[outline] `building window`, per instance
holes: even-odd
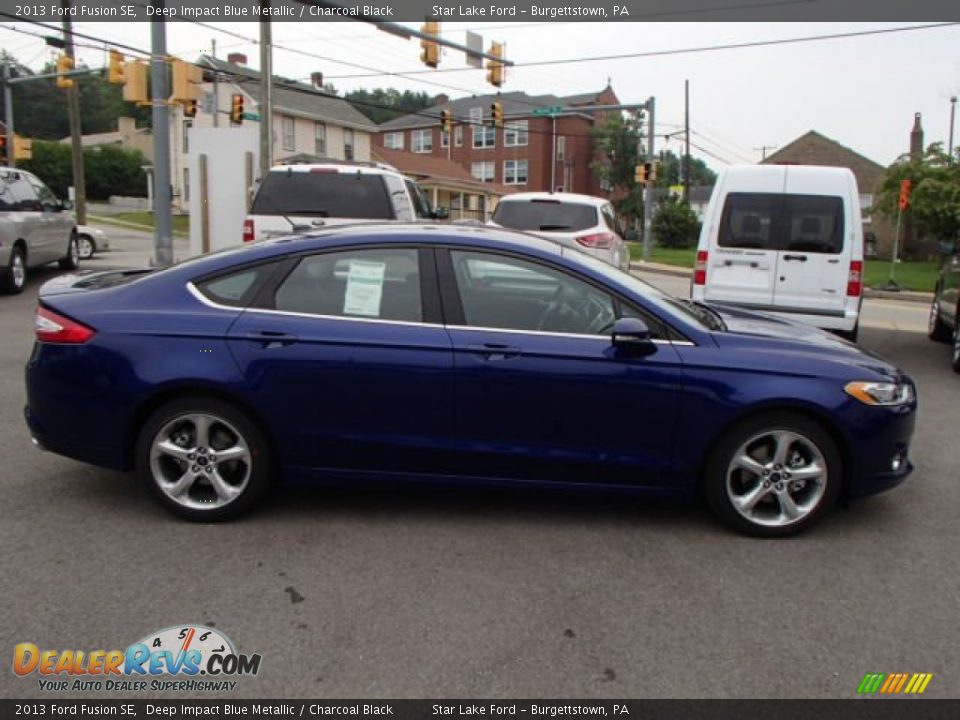
[[[526,146],[528,143],[528,120],[518,120],[504,123],[504,146],[509,147]]]
[[[289,151],[293,151],[295,148],[295,129],[294,118],[289,116],[281,116],[282,126],[282,149]]]
[[[349,160],[354,160],[354,130],[345,128],[343,132],[344,142],[344,159]]]
[[[404,150],[404,132],[391,132],[384,135],[384,147],[387,149],[391,149]]]
[[[440,137],[440,148],[449,148],[450,144],[450,133],[442,129],[441,128]]]
[[[565,136],[558,136],[556,140],[556,154],[557,160],[563,160],[565,155]]]
[[[495,163],[492,161],[484,161],[482,162],[473,162],[472,164],[471,171],[472,177],[483,182],[495,182]]]
[[[326,155],[326,127],[324,123],[316,122],[315,124],[314,151],[316,155],[321,157]]]
[[[457,125],[454,129],[454,143],[456,147],[461,147],[463,144],[463,125]]]
[[[508,160],[504,162],[504,184],[515,185],[523,185],[527,183],[528,167],[528,160]]]
[[[182,152],[186,154],[189,150],[189,130],[192,126],[193,122],[192,120],[184,120],[182,126]]]
[[[411,150],[415,153],[431,153],[433,149],[433,133],[432,129],[411,130]]]
[[[183,176],[182,199],[183,203],[188,203],[190,199],[189,173],[188,169],[184,168],[183,172]]]
[[[496,128],[486,126],[483,121],[483,112],[482,108],[477,107],[470,110],[470,118],[473,139],[472,144],[474,149],[491,148],[495,147]]]

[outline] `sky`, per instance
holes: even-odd
[[[790,44],[558,64],[509,70],[502,90],[566,95],[601,90],[609,81],[622,103],[639,103],[656,96],[657,147],[681,151],[681,136],[665,141],[661,135],[681,130],[684,117],[684,80],[689,80],[692,154],[714,167],[759,161],[763,146],[781,147],[812,129],[886,166],[907,150],[915,113],[921,113],[926,142],[947,141],[952,97],[960,93],[960,24],[945,27]],[[393,87],[458,97],[492,92],[484,70],[467,68],[462,53],[444,49],[440,69],[457,68],[458,72],[430,72],[419,62],[419,42],[389,35],[361,22],[273,23],[274,56],[274,73],[305,81],[317,70],[341,92],[358,88]],[[467,28],[483,35],[486,47],[493,40],[505,42],[507,58],[519,63],[662,51],[922,25],[917,23],[441,23],[442,37],[463,44]],[[219,58],[233,52],[245,53],[252,68],[259,64],[257,23],[209,23],[204,26],[179,22],[168,24],[167,52],[190,60],[210,50],[215,39]],[[0,22],[0,45],[35,70],[55,54],[42,40],[13,30],[46,33],[33,24]],[[132,23],[75,23],[75,31],[147,50],[150,40],[149,22]],[[79,60],[95,67],[105,64],[103,44],[78,48]],[[348,77],[372,74],[349,63],[377,71],[374,77]],[[960,135],[960,117],[953,145]]]

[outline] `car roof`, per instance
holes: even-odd
[[[270,172],[313,172],[317,171],[334,172],[344,174],[349,173],[372,174],[401,174],[396,168],[382,163],[372,163],[349,161],[334,161],[315,163],[299,163],[275,165],[270,168]]]
[[[529,192],[525,193],[515,193],[503,197],[499,202],[517,202],[543,200],[550,200],[560,202],[565,202],[587,204],[599,207],[609,203],[609,200],[594,196],[574,193],[558,192],[553,193],[549,192]]]

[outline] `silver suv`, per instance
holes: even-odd
[[[62,269],[71,270],[78,268],[79,256],[75,217],[71,211],[72,203],[59,201],[50,189],[34,175],[21,169],[0,167],[0,290],[12,294],[20,293],[25,285],[27,269],[57,261]]]
[[[442,216],[435,213],[417,183],[390,166],[378,163],[326,161],[322,163],[281,165],[273,167],[259,187],[244,225],[243,242],[251,242],[269,237],[308,231],[327,226],[368,221],[375,222],[389,221],[408,222],[437,219]]]

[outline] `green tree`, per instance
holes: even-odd
[[[377,124],[405,115],[421,111],[434,105],[434,98],[424,92],[415,92],[407,90],[401,92],[393,88],[385,89],[377,88],[373,90],[362,89],[346,92],[344,98],[352,103],[356,109]]]
[[[683,166],[683,158],[668,150],[660,154],[656,186],[664,188],[682,184]],[[712,186],[716,180],[716,173],[710,169],[702,159],[691,156],[690,161],[691,186]]]
[[[642,187],[635,182],[636,167],[644,158],[641,143],[642,120],[633,115],[614,113],[607,115],[605,120],[593,129],[594,148],[599,158],[592,163],[592,168],[603,183],[612,189],[613,203],[619,214],[631,221],[642,222],[643,216]]]
[[[944,151],[941,143],[934,143],[919,157],[903,156],[889,167],[877,193],[869,212],[896,221],[901,182],[909,179],[912,187],[909,206],[903,216],[912,220],[920,235],[943,242],[960,240],[960,161],[951,157]]]
[[[112,195],[144,196],[146,192],[146,178],[141,166],[148,163],[141,152],[109,145],[84,148],[83,154],[87,194],[90,199],[106,200]],[[18,165],[40,177],[58,197],[65,198],[68,194],[68,188],[72,183],[72,171],[71,148],[69,144],[46,141],[34,141],[32,159],[19,162]]]
[[[700,230],[700,224],[696,216],[687,203],[676,197],[667,197],[659,202],[653,217],[651,230],[653,239],[659,246],[673,248],[685,248],[692,247],[696,244]]]

